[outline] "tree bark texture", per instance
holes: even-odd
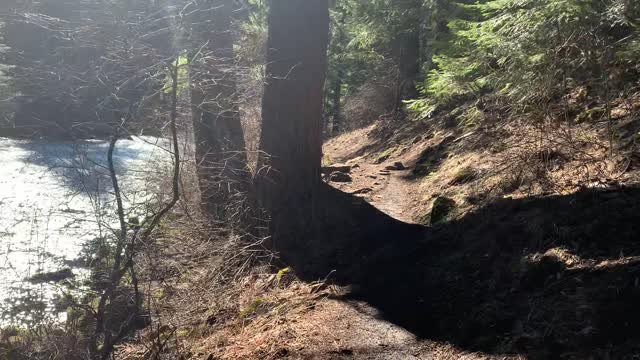
[[[192,31],[192,37],[200,51],[195,55],[191,68],[191,99],[199,185],[204,206],[210,215],[222,220],[228,220],[230,204],[245,192],[247,180],[245,142],[238,110],[237,99],[236,69],[233,48],[234,40],[232,30],[232,19],[236,8],[233,0],[210,0],[198,5],[197,20]]]
[[[282,252],[285,258],[287,254],[296,254],[296,261],[305,257],[299,255],[314,251],[317,246],[314,242],[318,222],[317,213],[321,181],[323,87],[325,80],[327,64],[327,49],[329,38],[329,16],[327,0],[271,0],[270,4],[266,75],[266,81],[263,102],[263,120],[261,138],[262,155],[257,180],[260,203],[270,216],[270,231],[272,247]]]

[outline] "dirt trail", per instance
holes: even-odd
[[[391,164],[375,164],[361,158],[354,161],[348,161],[353,167],[351,171],[352,182],[330,182],[331,185],[343,191],[363,198],[370,203],[387,214],[399,220],[409,223],[416,223],[416,216],[420,213],[419,204],[418,184],[407,179],[410,171],[406,170],[385,170]]]
[[[361,302],[352,302],[348,304],[340,301],[326,299],[321,301],[316,308],[298,321],[296,325],[297,329],[292,330],[301,333],[314,333],[313,337],[305,339],[305,346],[298,353],[290,354],[288,358],[311,359],[350,359],[385,360],[389,359],[408,360],[487,360],[492,358],[478,353],[466,352],[448,344],[419,339],[410,332],[394,324],[380,319],[380,315],[377,310]],[[517,357],[500,357],[500,359],[511,360],[522,359]]]
[[[346,133],[331,139],[325,143],[323,148],[325,165],[350,165],[352,181],[343,183],[330,181],[330,185],[343,191],[363,198],[368,202],[387,214],[406,223],[418,223],[426,215],[430,199],[425,198],[421,180],[412,176],[412,171],[424,150],[432,147],[447,134],[423,138],[415,135],[423,130],[417,129],[411,129],[404,134],[405,140],[395,140],[380,138],[379,131],[389,131],[379,124],[373,125]]]
[[[343,353],[337,352],[332,356],[316,358],[381,359],[484,359],[470,354],[465,354],[448,345],[419,340],[411,333],[397,325],[380,319],[376,310],[363,302],[353,302],[349,304],[335,301],[321,303],[321,307],[314,311],[317,315],[304,322],[310,324],[335,321],[341,325],[334,335],[339,341]],[[348,151],[366,146],[362,132],[369,129],[355,131],[348,139],[346,143],[325,147],[325,156],[341,164],[351,165],[351,182],[328,182],[333,186],[343,191],[361,197],[390,216],[405,222],[415,223],[416,211],[417,184],[405,179],[410,170],[388,169],[392,164],[381,162],[365,157],[356,157],[357,153]],[[353,143],[358,138],[360,143]]]
[[[325,351],[323,356],[307,354],[302,358],[327,359],[459,359],[475,360],[482,359],[520,359],[520,357],[493,356],[475,352],[466,352],[446,343],[417,338],[414,334],[393,323],[383,320],[377,310],[363,302],[342,302],[329,300],[322,302],[303,323],[307,326],[321,326],[327,323],[341,324],[331,333],[338,351]],[[361,197],[390,216],[407,223],[418,223],[417,219],[424,213],[424,203],[419,190],[419,182],[410,180],[411,170],[407,169],[416,154],[407,154],[403,157],[380,161],[373,156],[358,156],[361,151],[353,151],[366,148],[368,144],[363,134],[371,130],[367,128],[356,131],[325,146],[325,157],[331,159],[334,164],[346,164],[351,166],[351,181],[345,182],[328,181],[331,185],[343,191]],[[327,340],[320,337],[318,341],[318,347]],[[400,159],[403,164],[396,164]]]
[[[377,207],[389,215],[399,220],[410,223],[414,222],[413,214],[416,208],[411,207],[416,195],[415,190],[416,185],[403,178],[408,175],[409,171],[396,171],[387,176],[386,186],[378,192],[379,199],[373,199],[372,203]]]

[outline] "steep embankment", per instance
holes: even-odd
[[[297,279],[289,269],[250,268],[251,247],[204,241],[195,234],[181,238],[179,228],[160,242],[154,253],[158,259],[182,259],[174,262],[160,261],[166,269],[152,268],[158,279],[157,327],[147,330],[141,344],[130,344],[120,349],[120,359],[135,359],[162,352],[176,358],[209,359],[626,359],[639,352],[640,317],[636,308],[640,298],[640,247],[637,237],[640,221],[640,164],[636,142],[640,121],[640,100],[632,106],[615,106],[614,152],[609,152],[610,130],[600,121],[534,126],[523,120],[488,119],[473,126],[464,126],[453,113],[443,113],[427,121],[388,120],[332,138],[325,145],[325,178],[329,184],[368,201],[391,216],[406,222],[433,224],[423,239],[405,240],[391,233],[384,250],[366,259],[353,259],[366,276],[349,286],[332,286],[332,275],[308,284]],[[266,259],[271,254],[256,254]],[[190,220],[187,229],[195,228]]]
[[[456,218],[501,198],[523,198],[542,195],[567,194],[586,189],[613,189],[628,185],[640,183],[640,149],[638,133],[640,129],[640,92],[630,101],[622,101],[613,108],[611,128],[601,116],[585,120],[588,115],[576,115],[580,121],[533,124],[527,119],[504,119],[497,115],[489,113],[475,123],[469,124],[464,117],[454,115],[463,112],[457,109],[423,120],[386,120],[333,138],[326,142],[324,163],[328,166],[350,165],[352,182],[328,181],[335,187],[362,197],[387,213],[401,220],[429,224],[434,203],[445,204],[445,214],[437,213],[437,221]],[[592,114],[593,110],[585,110],[585,114]]]
[[[640,170],[640,150],[636,145],[640,128],[640,101],[619,102],[612,112],[612,121],[609,125],[598,116],[581,122],[532,124],[523,119],[488,119],[473,126],[463,126],[455,116],[456,110],[422,121],[388,121],[338,136],[325,144],[325,165],[339,169],[350,165],[351,181],[345,176],[326,175],[333,186],[361,197],[398,219],[436,225],[423,242],[409,249],[393,248],[391,255],[382,257],[354,297],[376,307],[390,321],[428,339],[453,343],[465,349],[493,354],[520,354],[532,359],[566,358],[570,359],[599,358],[626,359],[637,352],[637,334],[640,324],[634,304],[640,301],[638,282],[640,248],[637,241]],[[422,352],[424,358],[441,358],[432,352]],[[436,341],[435,348],[444,344]]]

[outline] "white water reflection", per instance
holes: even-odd
[[[12,322],[6,312],[9,306],[16,303],[15,299],[22,297],[46,301],[52,294],[52,284],[33,285],[24,280],[35,274],[63,269],[77,257],[84,243],[97,237],[111,236],[112,232],[110,224],[114,224],[113,196],[106,163],[108,143],[103,141],[61,142],[25,141],[0,138],[0,317],[0,322]],[[167,142],[156,138],[145,137],[119,141],[114,156],[121,187],[125,196],[126,207],[136,215],[144,216],[144,205],[149,201],[151,194],[158,195],[158,180],[166,176],[169,156]],[[18,316],[30,318],[27,309]]]

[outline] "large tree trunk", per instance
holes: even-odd
[[[285,260],[295,265],[316,248],[315,236],[318,225],[317,212],[321,181],[320,173],[322,150],[322,102],[327,63],[326,55],[329,32],[328,0],[271,0],[270,4],[266,80],[263,102],[263,120],[261,138],[261,149],[265,154],[261,159],[257,182],[260,203],[270,215],[270,231],[272,246],[283,254]],[[297,254],[293,258],[288,254]]]
[[[192,65],[191,81],[192,85],[191,99],[199,183],[203,204],[210,215],[221,220],[229,220],[229,215],[236,212],[229,209],[246,189],[246,158],[244,137],[238,110],[237,101],[236,71],[233,51],[232,16],[236,9],[232,0],[212,0],[202,3],[196,17],[196,25],[193,30],[196,46],[202,46],[202,50],[197,54]]]

